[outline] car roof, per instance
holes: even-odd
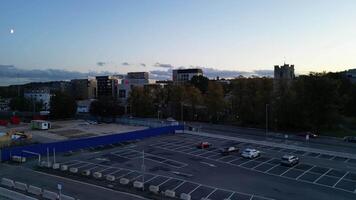
[[[285,155],[281,158],[289,158],[287,159],[292,158],[297,156],[291,155]]]

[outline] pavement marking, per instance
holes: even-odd
[[[304,171],[304,173],[303,173],[294,179],[299,180],[299,178],[306,174],[306,173],[311,172],[309,171],[315,167],[317,166],[313,165],[313,167],[309,168],[309,169]]]
[[[200,163],[207,165],[211,167],[216,167],[216,165],[202,161]]]
[[[147,180],[146,179],[144,183],[146,183],[158,177],[158,175],[154,175],[153,177]]]
[[[235,193],[234,191],[227,199],[230,200],[230,199]]]
[[[317,183],[318,179],[319,180],[329,172],[334,169],[330,168],[329,170],[324,173],[312,183]]]
[[[336,185],[346,176],[348,176],[346,175],[350,173],[348,172],[346,172],[333,186],[331,187],[335,188]]]
[[[280,164],[276,164],[275,166],[264,172],[263,173],[269,174],[271,173],[267,173],[270,171],[279,166],[280,166]],[[275,174],[270,174],[273,175]]]
[[[251,169],[254,169],[264,164],[265,164],[274,159],[275,158],[271,158],[267,160],[263,162],[262,162],[256,166]],[[257,162],[258,162],[258,161],[257,160]]]
[[[288,167],[290,168],[281,174],[279,175],[282,176],[292,169],[295,169],[296,166],[300,164],[297,164],[291,167]],[[302,171],[301,169],[300,171]]]
[[[130,181],[137,179],[143,175],[141,174],[135,177],[130,179]]]
[[[174,191],[182,185],[188,181],[184,181],[182,182],[174,188],[172,190]]]
[[[209,199],[210,196],[216,191],[217,191],[217,188],[216,188],[205,197],[203,198],[205,199]],[[253,195],[252,194],[252,196],[253,196]]]
[[[134,172],[135,171],[129,171],[129,172],[118,177],[115,177],[118,179],[128,175]]]
[[[162,185],[172,179],[170,176],[168,179],[164,181],[157,185],[158,187]]]
[[[233,156],[231,155],[227,155],[229,156],[224,156],[218,159],[215,160],[219,160],[227,158],[231,158],[229,157],[233,158]]]
[[[239,157],[235,159],[227,162],[227,163],[231,163],[238,160],[245,159],[241,157]]]
[[[199,188],[199,187],[203,185],[200,184],[199,185],[188,193],[189,195]]]
[[[124,169],[119,169],[113,172],[108,174],[109,175],[111,175],[123,170]]]

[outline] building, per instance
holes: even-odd
[[[277,80],[293,80],[295,77],[294,69],[294,65],[285,64],[281,66],[275,65],[274,68],[274,79]]]
[[[120,82],[122,83],[118,85],[118,97],[123,104],[126,104],[126,102],[133,87],[143,87],[146,85],[151,84],[154,82],[153,81],[149,79],[149,75],[148,72],[129,72],[125,78]]]
[[[47,130],[51,128],[51,123],[47,121],[43,120],[32,120],[31,123],[31,127],[32,129],[41,130]]]
[[[274,73],[273,86],[274,92],[276,92],[280,91],[281,87],[289,87],[292,81],[293,80],[295,79],[295,75],[294,71],[295,71],[294,65],[285,64],[280,66],[276,65],[274,67]]]
[[[96,96],[97,98],[110,97],[116,99],[117,97],[117,87],[120,82],[122,77],[120,76],[96,76],[97,87],[96,92],[97,90]]]
[[[203,75],[203,73],[202,69],[196,68],[193,68],[189,69],[181,69],[173,70],[172,75],[173,83],[176,84],[184,84],[191,80],[194,76],[198,76]]]
[[[71,83],[71,90],[70,90],[73,97],[78,100],[93,99],[95,99],[97,94],[97,80],[95,79],[75,79],[70,81]]]
[[[43,108],[41,109],[48,110],[50,109],[50,104],[51,94],[49,89],[47,88],[39,88],[37,89],[31,89],[25,90],[24,95],[25,98],[32,101],[37,102],[39,102],[43,104]]]

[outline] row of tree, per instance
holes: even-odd
[[[265,78],[255,77],[249,78],[241,77],[234,79],[229,82],[225,81],[209,80],[205,77],[201,76],[193,78],[189,84],[183,85],[172,85],[162,88],[133,88],[128,102],[131,107],[131,114],[138,117],[158,117],[162,118],[173,117],[180,120],[191,121],[199,121],[234,124],[242,126],[264,127],[267,119],[270,127],[274,129],[283,130],[318,130],[337,126],[341,116],[356,117],[356,85],[351,83],[342,73],[311,73],[308,75],[302,75],[291,81],[277,81],[271,78]]]

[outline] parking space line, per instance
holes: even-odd
[[[128,175],[132,173],[134,173],[134,171],[129,171],[129,172],[118,177],[115,177],[118,179]]]
[[[279,164],[277,164],[268,170],[263,173],[265,173],[270,174],[268,172],[281,165]]]
[[[348,163],[348,162],[350,159],[351,158],[347,158],[344,162],[344,163]]]
[[[346,172],[333,186],[331,187],[335,188],[335,187],[343,178],[347,176],[348,173],[349,175],[349,172]]]
[[[224,156],[218,159],[215,159],[219,161],[222,159],[229,158],[231,158],[229,157],[233,158],[233,156],[229,155],[228,156]]]
[[[174,191],[178,188],[185,183],[187,182],[185,181],[183,181],[183,182],[179,184],[174,188],[172,190]]]
[[[292,169],[296,169],[294,168],[300,164],[296,164],[298,165],[294,165],[293,167],[288,167],[290,168],[281,174],[279,175],[282,176]],[[304,170],[299,170],[302,171]],[[297,168],[296,170],[298,170]]]
[[[113,172],[108,174],[109,175],[111,175],[123,170],[124,169],[119,169]]]
[[[238,160],[245,159],[241,157],[239,157],[235,159],[228,162],[226,163],[231,163]]]
[[[303,173],[294,179],[299,180],[299,178],[306,174],[306,173],[311,172],[309,171],[315,167],[317,166],[313,165],[313,167],[312,167],[307,170],[303,172],[305,173]]]
[[[157,184],[158,187],[162,185],[172,179],[170,176],[169,178],[158,185]]]
[[[130,179],[130,181],[137,179],[143,175],[141,174],[135,177]]]
[[[236,192],[232,192],[232,194],[228,197],[225,199],[229,200],[230,200],[230,199],[235,193]]]
[[[157,176],[158,178],[158,175],[154,175],[153,177],[147,180],[145,180],[145,184],[146,183],[156,178]]]
[[[264,164],[269,162],[270,161],[274,159],[275,158],[271,158],[266,161],[262,162],[256,166],[251,169],[254,169]]]
[[[334,169],[331,168],[323,174],[312,183],[315,183],[319,180],[329,172]]]
[[[102,170],[98,171],[100,173],[110,169],[114,169],[111,167],[107,167],[109,168],[106,168]]]
[[[200,183],[199,185],[188,193],[189,195],[199,188],[201,185]]]
[[[203,198],[205,199],[209,199],[209,197],[218,189],[216,188],[205,197]]]
[[[92,165],[92,163],[89,163],[85,164],[81,166],[77,167],[79,169],[87,166]]]

